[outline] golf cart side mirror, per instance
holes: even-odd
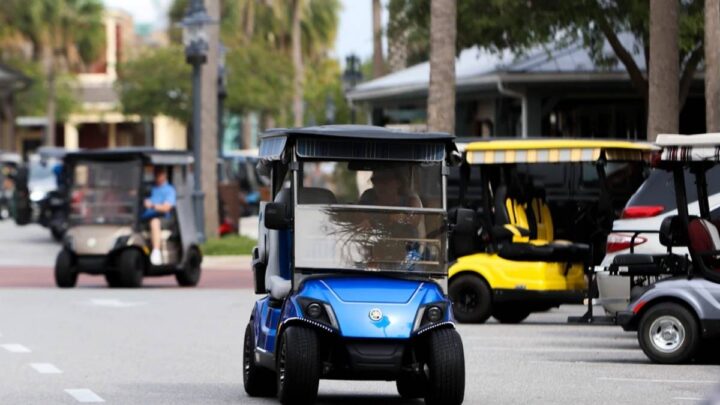
[[[274,202],[272,203],[266,203],[264,211],[264,224],[267,229],[282,230],[290,228],[292,220],[286,203]]]
[[[465,208],[455,208],[450,210],[449,217],[451,228],[450,249],[452,256],[456,258],[468,255],[475,252],[475,238],[476,234],[475,219],[475,211]]]
[[[669,216],[664,219],[661,224],[659,234],[659,240],[662,245],[669,248],[680,246],[688,246],[687,231],[683,229],[682,221],[679,216],[675,215],[673,216]]]

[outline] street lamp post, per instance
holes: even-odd
[[[201,143],[202,134],[201,129],[201,66],[206,63],[209,48],[207,26],[214,22],[207,13],[203,0],[191,0],[184,18],[181,23],[183,30],[183,41],[185,48],[186,62],[193,66],[192,80],[193,84],[193,108],[192,129],[193,133],[192,144],[194,159],[194,184],[193,197],[195,216],[195,225],[199,241],[205,242],[204,225],[204,194],[202,190]]]
[[[360,70],[360,59],[356,55],[352,54],[346,57],[346,67],[342,77],[342,81],[343,89],[347,99],[347,95],[362,79],[362,74]],[[355,125],[356,117],[355,107],[352,101],[348,99],[351,116],[351,123]]]

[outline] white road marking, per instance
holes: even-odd
[[[4,344],[0,346],[9,352],[14,353],[30,353],[31,351],[30,349],[20,344]]]
[[[29,365],[39,373],[44,374],[58,374],[62,373],[62,371],[52,364],[50,363],[32,363]]]
[[[144,302],[126,302],[116,299],[91,299],[90,302],[91,305],[107,307],[120,308],[124,308],[140,306],[147,304]]]
[[[79,389],[65,389],[64,391],[73,397],[79,402],[86,403],[101,403],[106,401],[89,389],[81,388]]]
[[[717,381],[703,380],[678,380],[656,379],[630,378],[599,377],[598,380],[611,381],[636,382],[662,383],[688,384],[717,384]]]

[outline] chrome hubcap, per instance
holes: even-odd
[[[658,318],[654,321],[652,323],[649,330],[650,339],[654,347],[659,351],[665,353],[671,353],[677,350],[684,343],[685,337],[685,329],[680,320],[673,316],[666,315]]]

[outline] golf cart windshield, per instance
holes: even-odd
[[[130,225],[135,221],[138,215],[138,191],[140,187],[140,175],[141,165],[139,161],[94,162],[90,161],[80,161],[74,165],[71,193],[71,212],[70,219],[73,224],[101,224]]]
[[[444,222],[444,193],[441,162],[409,163],[402,164],[376,161],[307,161],[302,163],[297,190],[297,204],[295,210],[295,259],[297,268],[368,271],[407,272],[444,275],[446,233]]]

